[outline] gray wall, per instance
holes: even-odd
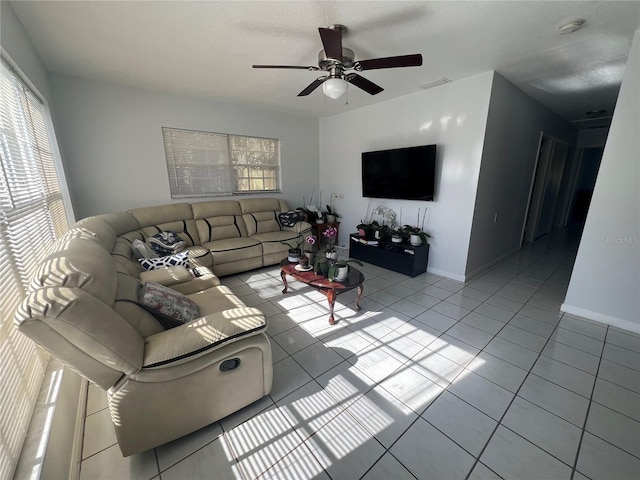
[[[640,231],[640,118],[640,31],[636,31],[625,72],[582,237],[565,301],[560,310],[631,330],[640,332]]]
[[[51,98],[49,84],[46,70],[30,39],[26,33],[20,21],[17,17],[10,3],[3,0],[0,4],[0,43],[2,47],[28,79],[39,93],[49,102]]]
[[[573,127],[517,88],[502,76],[496,73],[493,80],[472,226],[469,253],[465,272],[468,277],[473,276],[519,249],[523,227],[526,217],[530,190],[541,132],[557,137],[571,144],[575,144],[576,133]],[[497,212],[497,221],[494,221]]]
[[[121,211],[136,207],[178,202],[207,200],[203,198],[171,200],[161,130],[163,126],[204,131],[276,138],[281,139],[282,194],[278,196],[287,200],[291,207],[302,205],[302,196],[318,186],[318,120],[233,104],[218,102],[122,85],[56,74],[52,74],[51,81],[54,103],[56,107],[54,120],[59,133],[59,142],[71,190],[77,218],[106,212]]]

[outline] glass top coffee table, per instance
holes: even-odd
[[[332,282],[326,277],[314,273],[313,270],[307,271],[303,271],[296,269],[297,263],[292,263],[285,259],[280,262],[281,270],[281,275],[284,285],[283,294],[288,292],[288,287],[286,275],[290,275],[297,280],[309,285],[322,293],[327,297],[330,309],[329,324],[335,324],[334,313],[334,305],[338,295],[350,290],[357,289],[357,293],[355,305],[357,310],[361,309],[359,303],[363,290],[364,274],[350,265],[347,279],[341,282],[336,281]]]

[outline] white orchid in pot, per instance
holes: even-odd
[[[411,245],[415,246],[419,246],[428,242],[428,240],[431,236],[424,231],[424,225],[427,209],[425,208],[422,218],[422,222],[420,222],[420,214],[421,210],[419,207],[417,217],[417,223],[415,227],[410,225],[405,225],[401,228],[402,232],[410,241]]]

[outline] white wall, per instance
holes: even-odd
[[[357,224],[364,218],[369,200],[362,197],[361,174],[361,153],[367,151],[430,144],[437,144],[437,157],[435,202],[384,200],[372,200],[371,207],[382,205],[393,208],[399,216],[402,207],[402,224],[415,224],[418,208],[429,208],[425,228],[432,236],[428,271],[460,280],[464,277],[479,170],[493,73],[487,73],[338,115],[326,117],[320,121],[320,186],[323,191],[323,198],[328,200],[331,192],[343,195],[343,198],[334,201],[335,208],[341,216],[340,243],[348,243],[348,233],[355,232]]]
[[[466,275],[471,277],[518,250],[520,246],[522,231],[526,217],[530,190],[541,132],[561,139],[571,144],[575,143],[576,132],[572,126],[561,119],[551,111],[524,93],[499,74],[495,74],[491,94],[473,222]]]
[[[59,140],[78,218],[105,212],[121,211],[136,207],[169,203],[208,200],[204,198],[171,200],[161,130],[162,126],[196,130],[276,138],[281,139],[282,195],[276,196],[286,199],[291,207],[302,206],[302,196],[318,186],[318,120],[243,106],[148,90],[117,84],[53,74],[51,82],[55,106],[55,120],[59,133]]]
[[[640,332],[640,227],[640,117],[640,31],[636,31],[630,53],[593,195],[566,298],[560,310],[595,320]]]

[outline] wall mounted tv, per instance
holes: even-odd
[[[362,189],[364,197],[397,199],[420,200],[428,201],[433,200],[434,196],[436,151],[436,144],[362,153]]]

